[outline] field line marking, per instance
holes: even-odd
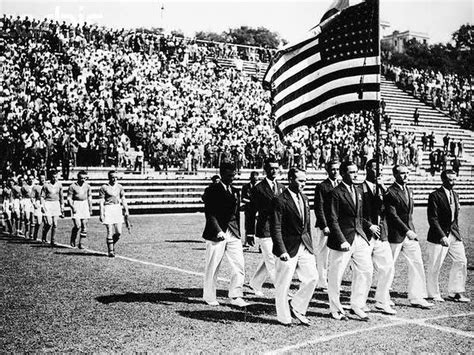
[[[439,326],[426,323],[426,321],[455,317],[469,316],[474,315],[474,311],[469,313],[466,313],[450,315],[446,315],[419,319],[412,319],[396,317],[386,317],[389,319],[393,320],[393,323],[378,325],[361,329],[356,329],[339,333],[323,336],[316,339],[307,340],[307,341],[291,345],[274,350],[266,352],[266,354],[276,354],[294,351],[303,347],[329,341],[338,338],[357,334],[369,331],[378,330],[399,325],[412,324],[418,324],[416,325],[431,327],[435,329],[463,336],[474,338],[474,334],[448,327]]]
[[[115,257],[121,259],[145,265],[157,267],[166,269],[182,273],[203,277],[205,275],[202,273],[193,271],[180,268],[152,262],[145,261],[116,254]],[[95,250],[86,248],[81,249],[86,252],[90,252],[107,256],[107,253],[100,251]],[[56,243],[56,245],[65,248],[72,249],[76,249],[69,245],[60,243]],[[230,279],[218,277],[218,281],[230,282]],[[37,241],[40,243],[42,242]]]

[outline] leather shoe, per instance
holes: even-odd
[[[238,298],[232,298],[230,302],[230,304],[231,304],[238,307],[245,307],[250,305],[251,304],[245,301],[240,297],[236,297]]]
[[[445,302],[445,300],[440,296],[435,296],[431,298],[433,299],[432,300],[435,302]]]
[[[376,303],[375,308],[385,314],[392,315],[394,315],[398,313],[389,305],[384,305],[380,303]]]
[[[338,320],[343,320],[347,321],[348,319],[346,315],[344,314],[346,313],[338,312],[331,312],[331,315],[333,319]]]
[[[352,307],[350,311],[351,314],[356,316],[356,319],[362,321],[368,321],[369,319],[368,315],[361,309],[357,307]]]
[[[428,302],[424,299],[418,299],[414,300],[410,300],[411,306],[420,308],[424,309],[428,309],[434,306],[434,304]]]
[[[292,315],[300,321],[300,323],[306,326],[310,326],[310,322],[308,318],[306,316],[294,309],[290,301],[289,306],[290,304],[290,310]]]
[[[448,298],[450,301],[464,303],[469,303],[470,301],[471,300],[460,293],[457,293],[453,295],[449,295]]]
[[[219,302],[216,300],[212,301],[206,301],[207,304],[211,306],[219,306]]]

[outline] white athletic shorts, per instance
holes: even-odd
[[[21,205],[22,205],[22,209],[24,213],[28,216],[33,212],[34,208],[34,207],[30,199],[23,199]]]
[[[20,216],[20,212],[21,208],[20,199],[14,199],[13,202],[12,206],[13,206],[12,212],[13,212],[18,216]]]
[[[43,214],[47,217],[59,217],[61,214],[60,202],[58,201],[45,201],[44,203],[44,207],[45,213]]]
[[[73,213],[72,217],[76,219],[86,219],[90,218],[89,204],[88,200],[78,201],[80,200],[76,200],[72,202],[76,210],[76,213]]]
[[[122,208],[121,204],[113,204],[109,205],[104,205],[104,217],[103,224],[116,224],[123,223],[124,219],[123,220]]]

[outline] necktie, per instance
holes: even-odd
[[[404,190],[406,198],[406,199],[409,203],[410,199],[409,192],[408,193],[408,188],[405,186]]]
[[[275,196],[278,195],[278,191],[277,184],[275,181],[273,184],[273,191]]]
[[[304,220],[305,216],[304,213],[305,211],[303,199],[301,195],[299,194],[298,193],[299,210],[301,218],[302,216],[303,223],[304,225]]]
[[[354,203],[355,205],[356,203],[356,197],[355,190],[353,185],[351,185],[351,196]]]

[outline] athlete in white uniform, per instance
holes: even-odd
[[[22,217],[24,224],[24,232],[25,238],[32,238],[33,232],[33,215],[34,211],[33,202],[33,176],[28,174],[27,181],[21,187],[21,197],[22,195],[21,204]]]
[[[99,192],[100,202],[100,221],[107,227],[107,235],[108,257],[115,257],[115,244],[119,239],[122,232],[122,224],[124,220],[123,215],[127,218],[129,213],[124,190],[122,186],[116,182],[117,179],[115,171],[109,171],[108,176],[109,182],[101,187]],[[122,214],[122,207],[124,211]]]
[[[12,222],[15,228],[15,236],[23,235],[21,228],[22,215],[21,206],[22,195],[21,194],[21,188],[24,183],[24,178],[20,175],[17,179],[17,184],[13,179],[13,185],[11,189],[11,195],[12,199],[11,200]]]
[[[67,199],[69,207],[71,207],[73,226],[71,233],[70,245],[75,248],[77,235],[80,229],[80,234],[78,246],[79,249],[83,249],[84,245],[84,240],[87,236],[87,223],[92,213],[92,197],[90,185],[86,182],[87,178],[87,173],[82,170],[77,175],[77,181],[73,183],[69,186]]]
[[[56,171],[50,171],[50,181],[46,182],[42,188],[41,199],[42,211],[44,215],[44,221],[42,241],[46,243],[46,237],[49,230],[51,229],[51,246],[55,246],[55,237],[57,225],[57,219],[64,216],[63,189],[61,183],[57,180],[58,172]]]

